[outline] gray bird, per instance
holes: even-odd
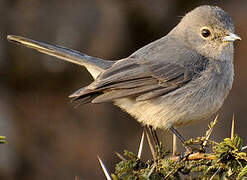
[[[137,119],[141,124],[151,126],[155,128],[170,129],[183,143],[184,140],[174,127],[205,119],[219,110],[227,96],[232,86],[234,76],[233,61],[234,48],[233,47],[233,41],[242,39],[234,33],[234,24],[229,14],[220,8],[215,6],[208,6],[204,5],[196,8],[184,16],[178,25],[165,36],[149,44],[138,50],[128,57],[117,61],[110,61],[88,56],[82,53],[66,48],[32,40],[22,37],[9,35],[7,38],[12,42],[16,42],[44,53],[86,67],[95,80],[87,86],[80,89],[68,97],[81,103],[95,103],[112,102]]]

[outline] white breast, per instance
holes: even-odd
[[[220,65],[218,70],[214,69],[208,69],[209,73],[206,73],[196,80],[192,80],[189,84],[183,87],[164,96],[145,101],[136,102],[134,98],[124,98],[116,100],[115,104],[136,118],[140,122],[146,125],[151,125],[155,128],[168,128],[172,125],[176,126],[181,125],[187,124],[193,121],[196,121],[208,118],[210,116],[219,110],[228,94],[232,86],[233,78],[233,67],[232,62],[226,66],[223,67]]]

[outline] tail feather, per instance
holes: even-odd
[[[70,101],[72,102],[76,105],[73,106],[76,108],[82,105],[89,103],[91,103],[92,100],[96,97],[97,97],[98,94],[91,94],[93,95],[84,96],[86,97],[75,98]]]
[[[36,50],[43,53],[50,55],[69,62],[86,67],[87,69],[93,77],[95,80],[99,74],[113,65],[114,63],[113,61],[109,61],[98,58],[92,57],[74,50],[59,46],[37,41],[22,37],[19,36],[9,35],[8,34],[7,38],[10,42],[14,42]]]

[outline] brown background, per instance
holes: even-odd
[[[87,105],[74,109],[67,96],[77,89],[90,83],[91,79],[85,69],[36,52],[29,49],[11,44],[6,41],[6,34],[15,34],[64,46],[84,52],[90,55],[107,59],[118,59],[126,57],[142,46],[163,36],[173,28],[185,13],[199,5],[213,3],[225,9],[234,19],[237,33],[241,36],[243,40],[235,43],[235,79],[233,88],[223,107],[219,113],[221,119],[213,134],[213,139],[220,140],[230,135],[231,115],[236,114],[236,132],[241,135],[247,145],[246,130],[247,124],[246,119],[247,111],[246,107],[247,103],[246,85],[247,73],[246,69],[247,45],[247,0],[206,1],[166,0],[80,0],[0,0],[0,126],[0,134],[8,137],[8,144],[0,146],[0,179],[73,179],[77,175],[82,179],[105,179],[97,160],[97,153],[102,158],[111,173],[114,169],[114,164],[120,160],[112,152],[116,151],[121,152],[125,149],[136,152],[142,130],[141,126],[131,117],[110,104]],[[209,121],[205,121],[179,130],[187,137],[194,137],[203,135]],[[171,136],[170,132],[159,131],[166,148],[171,149]],[[151,157],[149,150],[145,144],[145,158]]]

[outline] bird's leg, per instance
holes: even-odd
[[[149,128],[150,133],[152,136],[153,140],[155,144],[157,153],[160,153],[161,147],[160,146],[160,142],[157,135],[156,131],[153,127],[148,125],[148,130]]]
[[[180,141],[183,145],[185,142],[185,140],[176,129],[172,126],[171,125],[170,130],[171,132],[176,135],[176,136]]]
[[[172,126],[171,125],[170,130],[179,140],[183,145],[185,147],[186,151],[184,154],[184,156],[186,156],[192,153],[193,152],[192,147],[189,146],[185,144],[185,140],[176,129]]]

